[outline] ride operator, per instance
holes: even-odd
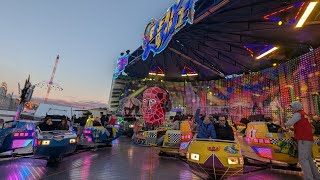
[[[291,107],[294,113],[292,118],[286,123],[285,124],[286,127],[294,125],[294,137],[298,144],[298,159],[304,174],[304,179],[307,180],[320,180],[320,174],[313,160],[312,154],[313,140],[313,136],[311,124],[307,118],[307,114],[303,111],[303,107],[301,103],[297,101],[291,103]]]

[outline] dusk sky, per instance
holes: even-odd
[[[50,0],[31,0],[27,1],[15,0],[2,0],[0,8],[0,20],[1,24],[0,33],[0,82],[7,81],[9,91],[17,94],[19,81],[21,85],[30,73],[33,84],[45,81],[49,81],[56,56],[60,54],[60,62],[55,77],[54,82],[60,85],[64,90],[60,92],[53,90],[49,97],[52,99],[60,99],[70,101],[93,101],[106,103],[108,100],[109,93],[116,60],[120,53],[128,49],[133,51],[141,45],[144,28],[151,18],[160,18],[175,0]],[[35,92],[34,97],[44,98],[46,93],[45,89],[38,88]]]

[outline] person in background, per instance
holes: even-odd
[[[62,119],[60,123],[57,128],[59,130],[69,130],[69,128],[68,123],[66,119]]]
[[[92,127],[93,126],[93,122],[94,120],[93,115],[89,115],[89,116],[86,122],[86,127]]]
[[[114,126],[116,122],[117,119],[115,115],[112,115],[108,124],[109,125]]]
[[[53,124],[52,119],[48,117],[45,118],[43,123],[39,125],[40,130],[43,131],[51,131],[55,130],[55,128]]]
[[[282,130],[281,126],[278,125],[274,123],[273,122],[272,118],[268,117],[265,117],[265,122],[267,122],[268,131],[271,133],[281,133],[282,131]]]
[[[245,125],[245,128],[240,132],[244,134],[244,138],[246,135],[246,133],[247,127],[250,122],[247,118],[243,118],[239,121]]]
[[[313,115],[312,128],[313,126],[313,131],[314,135],[319,136],[320,134],[320,120],[319,116],[315,115],[314,117]]]
[[[191,129],[192,131],[195,127],[195,125],[193,116],[188,116],[187,120],[189,123]]]
[[[209,115],[209,117],[210,121],[214,124],[218,123],[217,119],[216,118],[215,119],[213,115]]]
[[[108,121],[107,116],[102,113],[104,112],[100,112],[100,117],[101,115],[100,119],[102,126],[106,126],[105,125]]]
[[[297,101],[291,103],[291,107],[294,113],[291,119],[286,123],[285,122],[285,127],[294,126],[294,137],[295,139],[298,143],[298,159],[304,174],[304,179],[309,180],[320,180],[320,174],[318,171],[318,169],[313,160],[312,150],[313,144],[313,139],[312,126],[308,119],[306,114],[303,110],[303,107],[301,103]]]
[[[182,118],[182,117],[180,114],[177,119],[176,117],[173,121],[173,130],[180,130],[180,118]],[[158,145],[162,145],[163,141],[164,141],[165,135],[162,135],[159,139],[158,137],[156,144]]]
[[[176,118],[178,119],[174,119],[173,122],[173,130],[179,130],[180,128],[180,118]]]
[[[233,131],[232,127],[228,124],[226,118],[223,116],[219,116],[218,121],[219,122],[215,124],[215,129],[217,137],[217,139],[226,140],[234,141],[235,140],[234,137]]]
[[[102,125],[101,121],[99,117],[96,117],[93,122],[93,126],[102,126]]]
[[[204,115],[203,120],[199,117],[200,113],[200,109],[199,107],[196,111],[194,116],[198,127],[198,133],[197,138],[203,138],[207,139],[212,138],[210,139],[215,139],[217,138],[215,128],[211,121],[210,122],[209,116]]]
[[[140,125],[139,118],[135,118],[134,126],[133,131],[134,133],[132,137],[133,140],[137,133],[139,133],[142,129],[143,125],[141,123]]]

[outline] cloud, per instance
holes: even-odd
[[[58,105],[65,106],[69,106],[79,108],[89,109],[94,108],[106,107],[107,105],[107,104],[102,102],[96,101],[72,101],[68,100],[54,99],[50,99],[48,102],[48,104]],[[33,97],[31,101],[39,102],[40,103],[44,103],[44,99],[42,98],[37,97]]]

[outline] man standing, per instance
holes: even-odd
[[[100,117],[101,115],[100,119],[102,126],[105,126],[106,123],[108,123],[108,118],[107,120],[106,114],[105,116],[103,112],[100,112]]]
[[[290,104],[291,107],[294,113],[292,118],[286,123],[285,122],[285,126],[294,126],[294,137],[295,139],[298,143],[298,159],[302,169],[304,173],[304,179],[307,180],[320,180],[320,175],[316,166],[313,160],[312,152],[313,142],[313,136],[311,124],[308,120],[306,114],[302,109],[303,109],[302,104],[297,101]]]

